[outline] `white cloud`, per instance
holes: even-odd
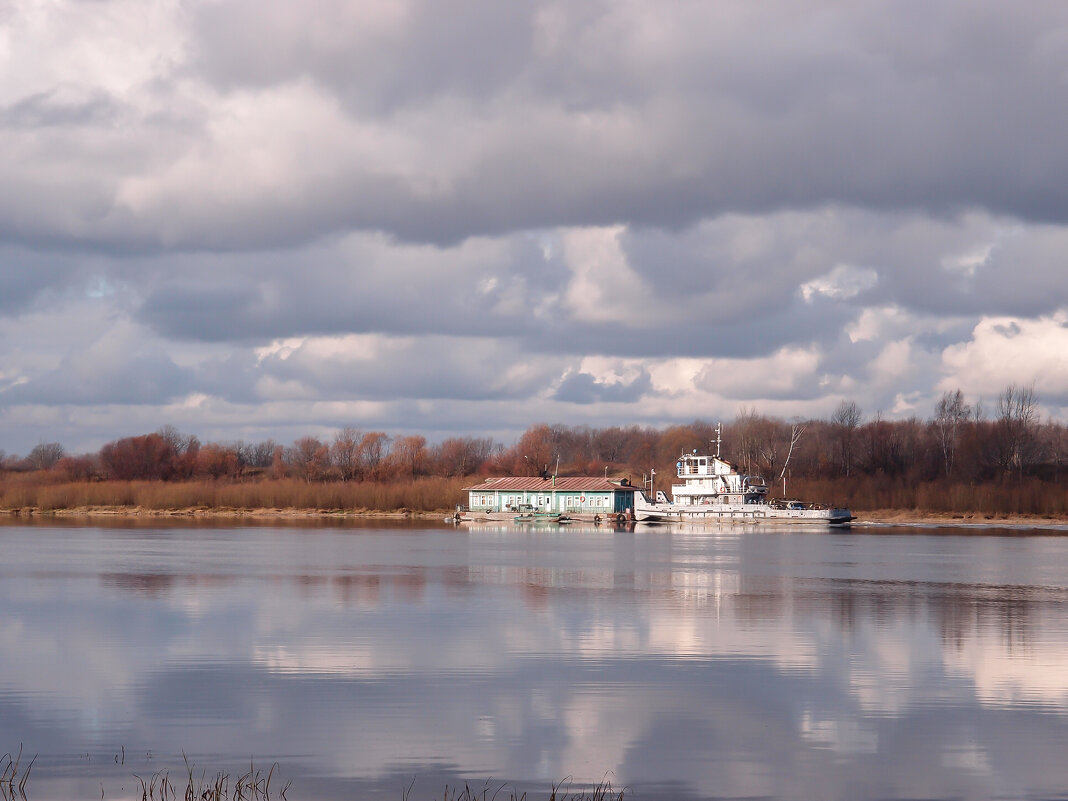
[[[967,393],[990,396],[998,394],[1009,384],[1028,386],[1033,382],[1039,397],[1046,394],[1063,398],[1068,396],[1068,314],[1062,311],[1050,316],[1044,316],[1033,320],[1005,317],[993,317],[982,320],[974,327],[970,339],[947,347],[942,355],[943,378],[936,387],[941,391],[960,388]]]
[[[641,329],[656,317],[656,296],[630,267],[620,246],[619,237],[623,227],[617,226],[603,229],[591,228],[569,230],[562,233],[563,257],[573,275],[563,295],[564,302],[576,320],[598,323],[624,323]]]
[[[884,336],[886,331],[899,331],[903,322],[911,322],[908,316],[898,306],[872,307],[863,309],[856,320],[845,329],[850,341],[854,343],[877,340]]]
[[[821,354],[815,349],[787,347],[765,358],[733,359],[707,359],[695,379],[695,385],[723,397],[741,400],[756,398],[763,399],[787,396],[799,392],[803,395],[818,378],[821,365]]]
[[[913,368],[913,350],[911,342],[907,339],[887,343],[872,361],[870,367],[872,379],[883,384],[899,384],[901,379],[907,376]]]

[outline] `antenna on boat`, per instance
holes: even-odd
[[[716,458],[720,458],[721,446],[721,432],[722,424],[717,422],[716,430],[716,434],[717,434],[715,442],[716,446],[716,452],[715,454]]]

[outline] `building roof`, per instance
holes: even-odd
[[[539,476],[530,477],[489,477],[479,484],[464,487],[463,491],[523,491],[544,492],[553,490],[586,492],[599,491],[633,492],[636,488],[629,484],[621,484],[619,480],[608,479],[600,476],[557,476],[554,481],[551,477],[544,479]]]

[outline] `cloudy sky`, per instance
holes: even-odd
[[[742,406],[778,416],[829,416],[842,399],[855,400],[867,415],[929,417],[939,393],[952,387],[991,402],[1008,383],[1033,383],[1044,411],[1061,418],[1068,407],[1068,6],[1061,2],[911,2],[616,0],[2,0],[0,15],[0,449],[22,454],[39,441],[59,441],[75,452],[170,424],[208,440],[326,437],[345,425],[402,433],[491,435],[507,442],[532,423],[653,424],[733,417]]]

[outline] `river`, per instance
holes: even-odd
[[[288,801],[442,799],[445,786],[514,790],[534,801],[562,782],[580,790],[607,780],[628,799],[971,799],[1068,797],[1068,541],[1063,532],[982,529],[582,527],[452,527],[430,523],[164,524],[121,522],[105,524],[0,524],[0,751],[36,758],[25,789],[29,800],[140,798],[140,779],[162,771],[184,782],[187,759],[197,777],[274,770],[272,792],[289,783]]]

